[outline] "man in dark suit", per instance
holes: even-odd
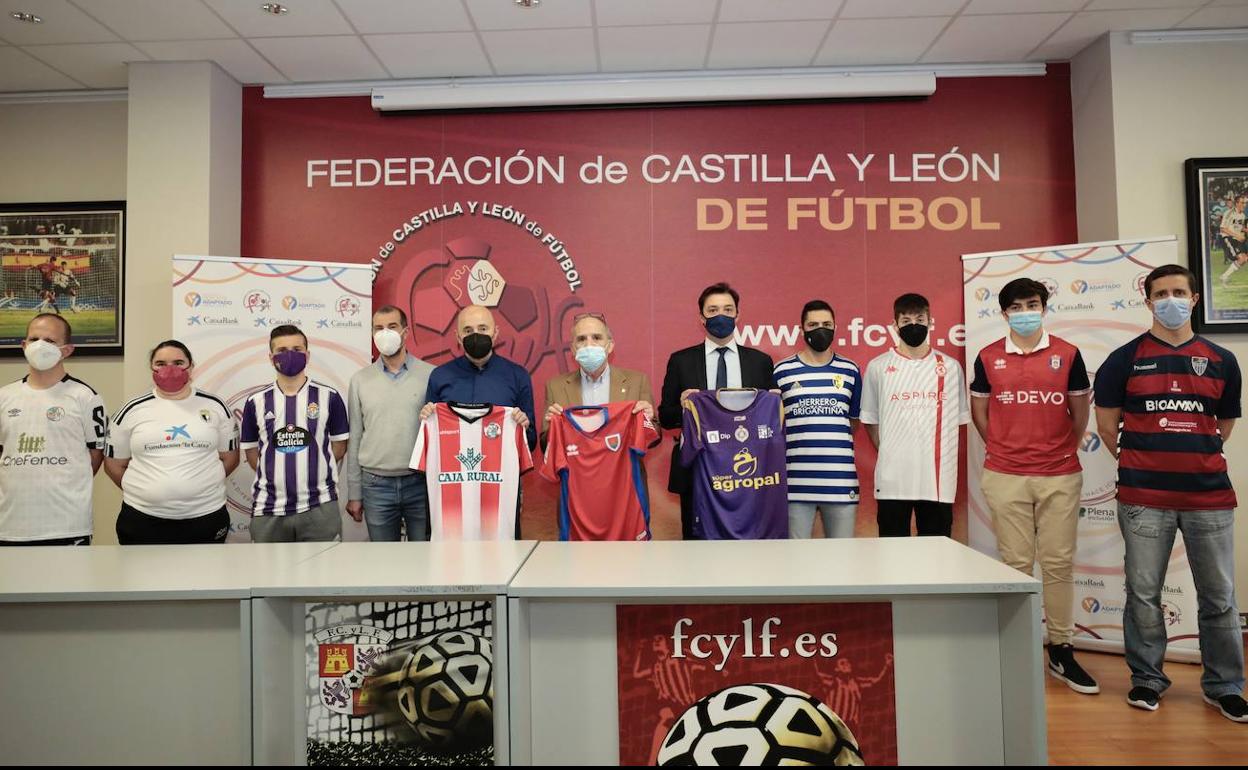
[[[772,358],[761,351],[736,345],[734,333],[739,306],[739,294],[726,283],[716,283],[703,290],[698,301],[700,322],[706,330],[703,343],[677,351],[670,356],[662,388],[659,421],[664,429],[680,429],[682,425],[682,402],[690,393],[700,390],[745,387],[771,390],[775,388]],[[680,446],[678,441],[672,456],[668,490],[679,494],[681,503],[682,537],[687,540],[695,539],[693,524],[692,489],[688,472],[679,461]]]

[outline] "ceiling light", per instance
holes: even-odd
[[[285,6],[278,3],[266,3],[261,6],[261,9],[265,12],[277,16],[283,15],[288,13],[289,9]]]
[[[36,24],[39,24],[43,22],[42,18],[31,13],[15,11],[10,13],[11,17],[21,22]]]
[[[515,5],[525,8],[533,8],[539,6],[542,0],[515,0]]]

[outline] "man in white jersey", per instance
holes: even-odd
[[[1248,202],[1248,195],[1241,194],[1234,200],[1234,206],[1223,214],[1219,228],[1219,235],[1224,251],[1224,259],[1230,263],[1220,279],[1223,286],[1227,286],[1232,275],[1248,261],[1248,238],[1245,233],[1245,207]]]
[[[816,510],[821,512],[825,537],[853,537],[859,498],[858,480],[855,465],[853,434],[858,422],[863,380],[855,362],[834,353],[832,347],[835,336],[835,317],[831,306],[824,300],[812,300],[803,307],[800,319],[806,349],[779,362],[774,369],[774,377],[781,391],[784,406],[788,493],[789,538],[810,538]]]
[[[92,481],[103,460],[104,443],[108,432],[105,408],[100,396],[89,386],[65,373],[64,360],[73,352],[71,324],[57,314],[39,314],[29,322],[22,348],[29,365],[28,375],[0,389],[0,545],[89,545],[93,531]]]
[[[931,348],[928,332],[932,323],[929,301],[921,295],[911,293],[899,296],[894,302],[894,319],[899,339],[897,347],[873,359],[866,368],[860,418],[879,453],[875,471],[875,493],[880,537],[904,537],[910,534],[912,510],[919,535],[951,536],[953,504],[957,488],[960,426],[969,423],[970,415],[961,366],[955,359]]]

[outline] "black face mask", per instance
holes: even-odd
[[[466,354],[471,358],[476,359],[482,359],[489,355],[492,350],[493,340],[491,336],[479,333],[473,333],[468,335],[463,339],[462,344]]]
[[[898,332],[901,339],[906,345],[912,348],[916,348],[923,344],[927,338],[928,332],[928,327],[924,324],[915,324],[911,323],[899,328]]]
[[[821,353],[826,351],[832,345],[835,333],[835,330],[827,327],[820,327],[805,332],[804,337],[806,344],[813,350]]]

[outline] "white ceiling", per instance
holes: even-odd
[[[9,0],[0,19],[0,92],[125,87],[127,62],[154,60],[213,60],[246,85],[401,78],[868,64],[1053,61],[1068,59],[1104,32],[1143,29],[1248,27],[1248,0],[543,0],[537,8],[520,8],[511,0],[283,0],[290,13],[277,17],[261,11],[262,0]],[[43,24],[21,23],[8,12],[21,10],[43,17]]]

